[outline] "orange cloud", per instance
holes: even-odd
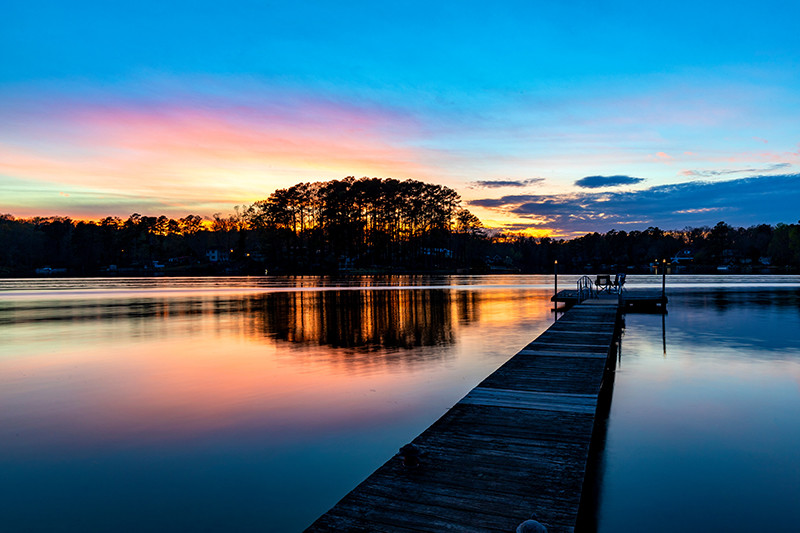
[[[187,108],[151,109],[106,108],[71,111],[55,118],[66,126],[52,131],[71,131],[72,135],[47,134],[46,127],[33,128],[50,137],[44,140],[0,142],[0,173],[19,179],[56,184],[67,194],[72,186],[78,190],[158,198],[173,204],[247,202],[263,198],[278,187],[291,185],[298,181],[339,178],[349,175],[369,176],[423,177],[430,172],[421,162],[420,151],[402,146],[404,141],[389,134],[391,120],[400,134],[414,126],[400,118],[369,111],[310,103],[299,117],[292,118],[245,109],[212,110]]]

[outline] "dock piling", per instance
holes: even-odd
[[[558,303],[556,297],[558,294],[558,263],[557,258],[554,262],[554,311],[557,311],[558,307]]]

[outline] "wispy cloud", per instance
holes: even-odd
[[[518,180],[480,180],[471,182],[470,188],[501,188],[520,187],[524,187],[545,181],[545,178],[530,178],[532,179]]]
[[[794,222],[798,218],[796,205],[800,204],[800,173],[742,178],[722,181],[694,181],[680,184],[657,186],[638,191],[549,195],[517,195],[472,200],[469,204],[508,213],[530,221],[530,227],[541,227],[543,221],[556,231],[571,234],[592,231],[606,231],[616,227],[626,227],[655,225],[669,229],[678,229],[688,226],[712,225],[722,219],[732,224],[745,226],[760,223]]]
[[[544,199],[548,198],[547,196],[533,195],[506,195],[500,198],[496,198],[476,199],[469,202],[472,205],[483,207],[492,208],[505,207],[503,206],[515,205],[529,201],[532,199]]]
[[[698,208],[686,209],[675,211],[676,214],[689,214],[708,213],[722,211],[724,208],[716,207],[711,208]]]
[[[580,179],[575,182],[575,185],[582,188],[596,188],[615,187],[625,185],[632,185],[644,181],[644,178],[635,177],[623,175],[615,175],[611,176],[588,176]]]
[[[769,165],[759,168],[726,169],[710,170],[685,170],[680,173],[685,176],[702,177],[711,177],[741,174],[757,174],[784,170],[791,167],[791,163],[783,162]]]

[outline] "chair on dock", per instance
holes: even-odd
[[[611,282],[610,275],[606,274],[598,274],[595,281],[595,285],[597,288],[598,293],[601,292],[608,291],[612,286]]]
[[[625,284],[625,274],[615,274],[613,283],[611,280],[605,290],[613,294],[618,294],[622,292],[622,288]]]
[[[617,294],[621,293],[622,292],[622,288],[625,284],[625,276],[628,274],[617,274],[614,278],[614,289]]]

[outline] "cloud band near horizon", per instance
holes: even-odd
[[[473,199],[469,205],[510,214],[529,221],[529,228],[559,228],[564,235],[575,235],[588,232],[604,232],[614,229],[641,229],[656,225],[665,229],[682,229],[688,226],[695,227],[712,226],[720,220],[736,226],[747,226],[762,223],[795,223],[800,215],[800,173],[742,178],[722,181],[694,181],[671,185],[656,186],[637,191],[542,195],[509,195],[498,198]]]

